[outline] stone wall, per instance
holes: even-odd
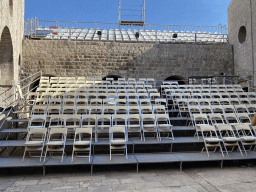
[[[22,42],[24,31],[24,0],[1,0],[0,3],[0,71],[0,87],[12,86],[16,80],[17,82],[19,78],[19,62],[21,62],[22,54]]]
[[[256,61],[256,57],[255,53],[256,49],[256,34],[252,32],[256,30],[256,1],[252,0],[232,0],[228,8],[228,17],[229,41],[232,46],[233,44],[234,54],[234,65],[235,75],[240,75],[241,77],[250,78],[256,80],[255,65]],[[244,42],[239,42],[239,30],[243,25],[246,30],[246,37]]]
[[[122,77],[133,77],[137,78],[142,77],[150,77],[159,80],[163,80],[170,76],[178,76],[182,79],[186,79],[190,76],[197,75],[218,75],[221,73],[226,73],[233,74],[233,68],[232,51],[231,46],[227,44],[205,45],[181,44],[164,44],[142,43],[128,43],[85,41],[84,42],[72,41],[68,44],[68,41],[46,40],[28,40],[23,43],[23,63],[21,73],[21,79],[38,71],[42,70],[44,75],[61,76],[75,76],[98,77],[102,78],[110,75],[114,75]]]

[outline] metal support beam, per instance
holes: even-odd
[[[45,166],[43,166],[43,177],[45,177]]]

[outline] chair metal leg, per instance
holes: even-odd
[[[48,146],[47,146],[44,159],[44,164],[46,159],[48,148]]]
[[[24,160],[26,152],[26,146],[25,148],[23,157],[22,162],[24,162]]]
[[[73,162],[74,150],[74,148],[72,152],[72,157],[71,162]]]
[[[111,144],[110,146],[110,162],[111,160]]]

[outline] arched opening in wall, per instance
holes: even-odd
[[[106,80],[106,78],[113,78],[115,81],[119,79],[117,78],[123,78],[121,76],[115,75],[108,75],[110,76],[103,77],[102,80]]]
[[[164,81],[177,81],[178,83],[178,84],[182,85],[186,84],[184,80],[186,80],[184,78],[177,76],[171,76],[167,77]]]
[[[244,92],[248,92],[249,91],[248,87],[243,87],[245,88],[242,88]]]
[[[13,0],[9,0],[9,10],[12,17],[13,11]]]
[[[8,27],[6,26],[3,30],[1,35],[0,48],[0,79],[2,83],[0,84],[8,84],[8,85],[12,84],[12,80],[14,79],[14,74],[13,53],[13,49],[11,35]]]
[[[239,30],[238,39],[241,44],[244,42],[245,42],[246,38],[246,30],[245,26],[241,26]]]

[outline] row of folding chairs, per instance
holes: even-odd
[[[39,88],[68,88],[85,89],[147,89],[152,88],[152,85],[142,84],[144,83],[139,84],[139,83],[135,85],[131,84],[125,85],[111,84],[113,85],[103,84],[94,84],[96,85],[90,84],[48,84],[44,83],[46,84],[39,84]]]
[[[218,113],[222,114],[229,113],[247,113],[251,115],[253,115],[256,108],[256,105],[222,105],[204,106],[195,106],[191,105],[186,108],[181,108],[182,112],[188,112],[190,115],[191,116],[194,114],[199,114],[199,113],[203,114]]]
[[[198,97],[214,97],[214,96],[219,98],[222,97],[240,97],[241,94],[241,97],[248,97],[247,93],[245,91],[244,93],[242,89],[232,89],[226,90],[224,89],[220,91],[221,90],[213,89],[165,89],[165,91],[163,94],[163,96],[168,97],[170,97],[175,94],[180,94],[181,97],[189,97],[193,96],[193,94]],[[249,92],[249,97],[255,97],[256,95],[254,92]]]
[[[199,126],[199,129],[202,134],[204,145],[202,152],[206,150],[208,156],[209,158],[209,150],[213,148],[215,153],[218,147],[224,157],[223,151],[224,152],[229,156],[228,152],[232,152],[236,147],[243,157],[243,151],[246,156],[247,154],[246,150],[247,151],[251,150],[254,145],[254,149],[255,149],[256,143],[255,126],[254,128],[247,124],[238,124],[230,125],[232,124],[227,124],[209,125],[203,124]]]
[[[159,105],[163,104],[166,105],[166,99],[161,99],[157,97],[155,98],[153,94],[151,98],[139,99],[113,99],[98,99],[78,98],[39,98],[34,101],[35,100],[30,100],[31,104],[43,106],[48,105],[52,106],[53,105],[67,105],[71,106],[80,105],[106,105],[150,105],[152,104]]]
[[[36,92],[31,92],[28,94],[27,95],[27,101],[34,101],[39,98],[82,98],[102,98],[100,99],[112,98],[112,99],[121,97],[126,98],[150,98],[150,96],[156,97],[155,96],[161,97],[159,96],[161,95],[154,90],[150,90],[150,92],[144,92],[132,93],[134,92],[126,93],[121,92],[119,93],[97,93],[77,92],[40,92],[42,93]]]
[[[175,139],[174,138],[172,130],[172,126],[170,122],[168,114],[119,114],[111,115],[107,114],[101,115],[92,114],[88,115],[51,115],[49,120],[46,115],[32,115],[29,122],[28,129],[39,128],[44,128],[48,126],[48,128],[65,128],[69,129],[82,128],[93,128],[93,132],[95,133],[95,142],[98,142],[98,134],[108,134],[110,127],[120,126],[125,127],[128,133],[135,133],[139,134],[140,138],[145,141],[145,137],[147,133],[152,133],[156,136],[158,141],[161,141],[161,135],[167,134],[167,138],[169,138],[169,134],[171,134],[171,139]]]
[[[47,96],[62,95],[66,97],[69,96],[83,95],[85,96],[89,94],[95,94],[96,96],[98,95],[104,97],[102,96],[108,97],[112,96],[113,97],[118,95],[116,94],[123,94],[121,93],[128,94],[140,94],[145,93],[149,95],[149,94],[154,93],[158,93],[157,89],[138,89],[140,90],[132,89],[118,89],[120,90],[111,89],[105,90],[107,89],[92,89],[73,91],[68,91],[68,89],[66,88],[56,88],[58,89],[52,88],[47,88],[49,89],[43,88],[38,88],[37,92],[33,94],[36,94],[40,96],[42,95],[42,96],[46,95]]]
[[[23,157],[22,162],[24,162],[25,156],[28,151],[31,158],[32,157],[40,157],[40,163],[42,158],[44,158],[44,163],[49,152],[51,156],[57,153],[61,153],[61,161],[62,163],[65,156],[65,149],[68,131],[68,128],[49,128],[51,129],[43,128],[35,128],[37,129],[29,128],[26,140],[24,144],[25,148]],[[74,154],[78,157],[88,157],[91,162],[91,156],[93,128],[74,128],[74,138],[72,154],[71,162],[73,162]],[[122,150],[125,154],[127,160],[127,146],[128,136],[127,131],[124,126],[109,127],[109,136],[110,158],[111,161],[111,155],[113,150]]]
[[[241,85],[237,84],[222,84],[216,85],[218,84],[214,85],[191,85],[193,84],[185,85],[171,84],[171,82],[163,82],[162,86],[161,84],[161,89],[235,89],[233,88],[237,89],[241,89],[242,88]]]
[[[178,98],[256,98],[256,93],[254,92],[218,92],[220,93],[214,92],[209,92],[196,89],[193,92],[189,90],[189,92],[185,92],[185,93],[179,91],[177,92],[170,92],[164,96],[169,99]]]
[[[191,117],[193,125],[196,129],[196,133],[198,137],[198,130],[200,131],[199,127],[202,125],[209,125],[228,124],[246,124],[250,125],[251,123],[251,118],[248,113],[228,113],[224,114],[217,113],[213,114],[193,114]]]
[[[53,84],[57,85],[62,86],[62,84],[66,84],[70,86],[73,85],[77,85],[81,86],[81,85],[89,86],[96,85],[135,85],[133,86],[140,85],[150,85],[155,86],[155,83],[153,82],[151,83],[143,81],[108,81],[99,81],[81,80],[68,80],[62,79],[64,80],[40,80],[39,84],[40,86],[44,86],[48,85],[50,88]],[[83,87],[85,86],[82,86]]]
[[[102,81],[102,79],[100,78],[94,78],[78,77],[55,77],[43,76],[39,79],[42,80],[80,80],[97,81]],[[151,82],[155,82],[155,79],[153,78],[139,78],[138,81]],[[137,79],[135,78],[118,78],[118,81],[137,81]],[[114,78],[106,78],[106,81],[114,81]]]
[[[219,98],[215,98],[213,99],[178,99],[174,100],[174,104],[173,102],[174,107],[177,106],[183,106],[181,107],[192,105],[204,105],[208,106],[213,105],[247,105],[256,104],[256,98],[223,98],[217,99]]]
[[[90,94],[88,93],[103,94],[107,94],[114,93],[112,94],[127,93],[158,93],[158,90],[156,89],[120,89],[99,89],[95,88],[91,89],[71,88],[37,88],[36,92],[41,93],[46,93],[69,92],[83,93]]]
[[[54,114],[165,114],[167,113],[166,108],[164,105],[141,105],[131,106],[133,105],[127,106],[107,105],[100,105],[96,106],[96,105],[83,106],[79,106],[73,105],[74,106],[64,105],[46,105],[44,106],[34,105],[31,111],[31,115],[38,114],[47,114],[48,116]]]

